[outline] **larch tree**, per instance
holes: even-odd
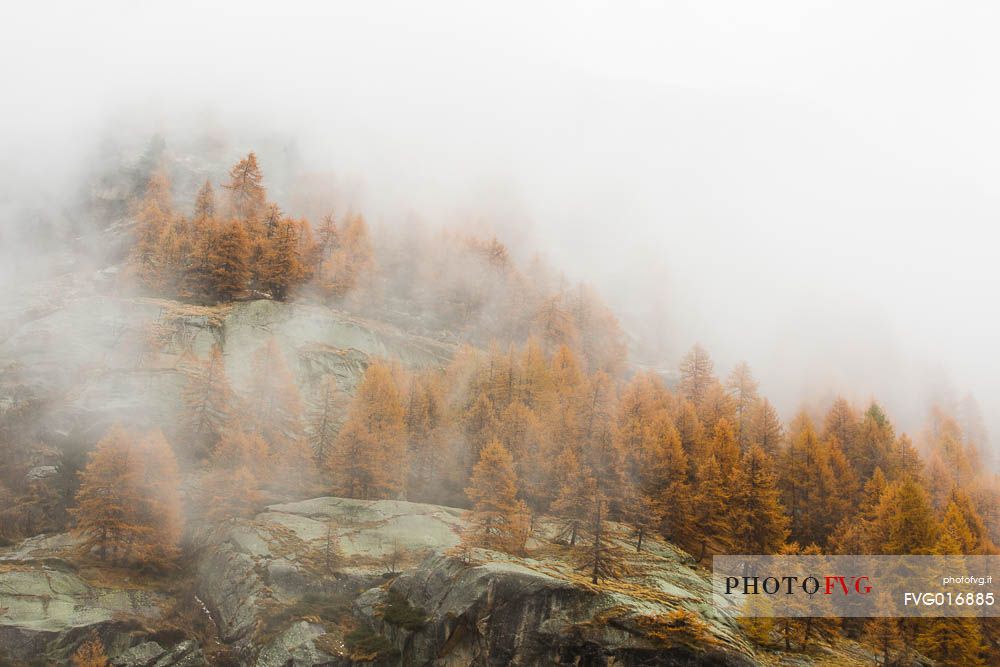
[[[327,464],[334,478],[337,491],[350,497],[368,499],[397,497],[404,490],[406,465],[406,440],[405,413],[400,393],[391,369],[386,363],[377,362],[369,366],[356,392],[345,423],[340,432]]]
[[[324,376],[319,388],[308,407],[308,436],[315,457],[318,462],[325,462],[335,442],[340,426],[338,415],[340,411],[340,406],[344,399],[337,385],[336,379],[331,373]]]
[[[961,617],[938,617],[922,619],[916,638],[916,646],[921,653],[933,659],[935,664],[944,667],[979,667],[987,664],[983,657],[985,647],[978,619]]]
[[[776,411],[766,398],[765,398],[758,401],[754,406],[750,420],[750,432],[749,443],[759,445],[771,457],[777,456],[784,440],[784,429],[781,421]]]
[[[216,214],[216,206],[214,190],[210,180],[206,180],[197,193],[193,213],[193,219],[196,224],[201,224],[207,220],[214,219]]]
[[[258,282],[275,300],[285,300],[291,288],[300,283],[306,274],[306,268],[304,264],[299,241],[300,231],[296,222],[283,218],[274,223],[274,228],[264,249],[258,265]]]
[[[740,459],[740,450],[736,434],[732,425],[727,419],[723,418],[714,424],[711,446],[711,453],[715,458],[719,465],[725,480],[731,480],[736,473]]]
[[[512,457],[498,441],[492,441],[483,450],[475,467],[466,493],[473,506],[469,519],[469,527],[464,537],[471,545],[516,554],[522,553],[527,536],[528,510],[524,502],[518,499],[518,485]]]
[[[821,436],[823,440],[828,441],[832,438],[836,438],[844,452],[848,460],[853,462],[861,459],[861,453],[858,447],[858,440],[860,421],[855,411],[848,401],[843,398],[837,398],[831,406],[824,418],[823,429]]]
[[[218,226],[213,233],[203,241],[204,262],[206,269],[205,283],[208,295],[213,301],[228,302],[245,293],[250,279],[249,257],[250,243],[243,224],[239,220],[233,219],[227,223]]]
[[[701,562],[709,551],[722,552],[727,549],[731,538],[730,504],[730,493],[719,465],[714,456],[710,456],[699,465],[693,500],[693,524],[697,527],[696,543],[700,550],[697,562]]]
[[[180,554],[179,546],[183,528],[183,509],[179,490],[181,480],[175,456],[170,444],[158,429],[145,434],[136,444],[143,462],[141,521],[152,528],[147,541],[139,547],[142,551],[135,556],[143,563],[162,569],[170,568]]]
[[[202,456],[208,453],[218,441],[226,422],[231,418],[233,394],[227,375],[221,347],[217,344],[212,347],[207,359],[197,361],[189,373],[187,383],[183,390],[182,396],[185,407],[185,420],[184,431],[189,444],[189,452],[195,456]]]
[[[120,426],[114,426],[101,440],[90,454],[85,468],[79,473],[80,485],[75,498],[75,507],[69,511],[76,520],[75,532],[82,537],[81,549],[84,554],[96,553],[99,559],[121,562],[129,555],[132,544],[145,542],[152,528],[142,523],[140,514],[142,466],[134,450],[134,436]]]
[[[751,422],[754,407],[759,399],[758,394],[759,383],[754,377],[747,362],[741,362],[734,367],[727,380],[726,387],[732,396],[736,413],[735,424],[741,452],[747,450],[750,444]]]
[[[440,501],[444,499],[441,488],[449,456],[447,438],[448,427],[445,400],[442,394],[441,379],[431,371],[415,377],[411,385],[405,416],[408,460],[411,462],[407,487],[408,491],[418,497]]]
[[[607,533],[606,520],[608,501],[603,492],[600,477],[594,477],[594,483],[591,487],[591,499],[592,503],[591,518],[590,543],[586,550],[586,558],[577,569],[589,572],[591,584],[598,585],[601,579],[619,578],[620,550],[614,545]]]
[[[546,457],[552,454],[541,419],[521,401],[513,401],[502,411],[497,423],[497,438],[512,455],[517,473],[522,485],[522,495],[534,510],[541,510],[546,504],[547,494],[540,487],[545,485],[546,470],[551,463]]]
[[[977,540],[958,505],[952,501],[947,505],[941,524],[941,533],[934,552],[939,555],[968,555],[975,554],[978,548]]]
[[[713,375],[714,364],[706,350],[699,344],[695,344],[692,348],[682,359],[680,365],[680,393],[699,408],[701,403],[715,379]]]
[[[255,222],[262,216],[266,207],[266,194],[263,184],[263,177],[255,153],[251,152],[230,169],[230,181],[224,186],[229,194],[229,203],[232,213],[238,218],[246,221]]]
[[[888,487],[888,483],[880,468],[876,468],[872,476],[865,484],[861,494],[857,513],[843,517],[829,540],[830,545],[835,553],[844,554],[880,554],[882,537],[878,533],[878,512],[882,497]]]
[[[882,536],[879,553],[890,555],[918,555],[931,553],[939,535],[939,527],[932,508],[928,494],[919,483],[910,477],[890,484],[882,495],[879,505],[875,522],[876,534]]]
[[[316,238],[313,273],[320,276],[324,262],[328,261],[332,254],[340,246],[340,233],[334,215],[332,213],[324,215],[316,233]]]
[[[87,465],[80,473],[80,484],[71,513],[76,519],[76,533],[82,536],[81,550],[87,554],[96,553],[99,558],[121,564],[136,563],[163,569],[170,566],[176,557],[181,527],[180,500],[178,494],[179,479],[172,450],[160,433],[153,432],[140,439],[120,426],[114,426],[91,453]]]
[[[697,477],[697,470],[700,465],[708,456],[704,427],[693,403],[688,400],[683,400],[677,408],[677,412],[674,417],[674,422],[689,464],[689,481],[694,481]]]
[[[782,499],[790,517],[790,539],[803,544],[824,544],[837,518],[830,514],[829,502],[836,489],[836,482],[827,457],[827,450],[820,441],[808,416],[803,412],[796,417],[788,446],[779,457],[779,483],[782,493]]]
[[[159,279],[161,238],[171,225],[174,216],[169,179],[164,172],[157,170],[150,177],[143,197],[136,207],[136,229],[134,243],[132,250],[132,260],[135,265],[140,280],[144,286],[153,289],[160,289]]]
[[[251,517],[259,510],[264,498],[259,478],[246,465],[231,469],[216,468],[209,471],[201,480],[199,496],[204,519],[211,524],[221,524],[231,519]]]
[[[361,215],[351,215],[340,235],[338,244],[324,263],[320,275],[321,286],[328,295],[334,298],[341,298],[362,283],[374,269],[374,252],[367,224]]]
[[[742,456],[741,463],[734,481],[731,499],[733,531],[733,546],[739,553],[756,554],[775,554],[782,547],[788,534],[788,519],[781,504],[772,462],[760,446],[754,444]]]
[[[698,408],[699,416],[707,429],[712,429],[719,421],[724,420],[734,426],[734,438],[736,433],[735,428],[737,414],[736,410],[737,406],[733,398],[718,380],[713,379],[706,390]]]
[[[553,485],[557,487],[557,494],[551,506],[551,511],[561,520],[560,538],[564,539],[574,547],[580,534],[587,529],[591,508],[591,489],[594,484],[593,475],[584,467],[571,447],[565,447],[553,463]]]

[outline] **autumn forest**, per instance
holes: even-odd
[[[628,362],[628,337],[592,287],[571,284],[540,259],[518,264],[501,239],[448,231],[425,234],[404,244],[377,235],[359,211],[312,220],[291,217],[269,198],[263,169],[250,152],[219,182],[205,181],[192,203],[178,200],[165,169],[151,168],[129,203],[132,223],[115,289],[209,308],[250,299],[321,304],[360,316],[421,322],[425,334],[444,331],[457,352],[440,367],[411,368],[390,358],[371,360],[356,387],[346,387],[331,374],[307,394],[295,380],[297,366],[276,336],[258,348],[249,364],[249,381],[238,385],[228,376],[224,347],[183,355],[183,411],[168,430],[123,422],[108,429],[80,465],[66,503],[19,483],[29,463],[16,444],[16,423],[2,434],[10,449],[0,464],[6,508],[0,516],[0,533],[11,540],[67,525],[80,539],[80,559],[168,577],[182,565],[191,533],[216,531],[234,519],[251,517],[269,503],[321,496],[405,500],[467,510],[463,546],[523,555],[541,516],[559,522],[559,542],[579,550],[583,570],[594,587],[617,577],[621,551],[605,538],[610,523],[626,527],[636,553],[655,535],[689,552],[692,567],[709,567],[712,554],[999,554],[1000,488],[985,462],[979,430],[942,406],[931,409],[920,433],[903,434],[877,400],[859,406],[841,398],[782,419],[745,362],[724,370],[696,343],[670,373],[636,369]],[[749,628],[759,642],[801,647],[821,636],[848,636],[874,645],[886,665],[908,645],[945,664],[995,664],[1000,627],[986,619],[827,621],[775,619],[779,627]],[[157,342],[151,338],[146,354],[155,355]]]

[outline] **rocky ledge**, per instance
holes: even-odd
[[[577,566],[584,550],[554,543],[555,526],[540,521],[525,557],[458,548],[462,511],[449,508],[396,501],[363,501],[321,498],[272,507],[252,520],[236,522],[202,563],[199,593],[217,619],[223,641],[239,647],[243,663],[261,665],[579,665],[756,665],[753,649],[735,622],[715,613],[710,603],[711,583],[705,571],[695,568],[687,554],[652,538],[637,554],[622,528],[610,526],[622,560],[622,577],[593,586]]]

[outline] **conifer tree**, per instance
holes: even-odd
[[[949,502],[944,514],[941,524],[941,532],[935,550],[935,554],[942,555],[967,555],[975,553],[977,546],[975,537],[964,517],[961,510],[955,502]]]
[[[711,454],[715,457],[726,480],[731,480],[737,469],[740,458],[740,451],[738,441],[732,425],[727,419],[723,418],[714,424],[711,446]]]
[[[779,480],[783,501],[788,510],[790,521],[790,538],[802,544],[824,544],[838,518],[830,513],[830,502],[835,496],[837,484],[827,456],[828,450],[818,439],[810,419],[801,412],[795,421],[795,432],[779,461],[780,476]]]
[[[883,617],[876,617],[868,619],[864,626],[864,639],[876,648],[876,665],[887,667],[897,664],[896,660],[903,647],[898,619],[893,617],[887,616]]]
[[[210,180],[206,180],[198,192],[196,197],[193,215],[194,222],[199,225],[204,222],[215,218],[216,212],[215,194]]]
[[[977,618],[947,617],[923,619],[916,638],[916,644],[921,653],[933,659],[935,664],[944,667],[977,667],[987,664],[983,659],[984,645]]]
[[[248,238],[242,223],[234,219],[229,222],[217,227],[207,237],[201,250],[204,254],[201,264],[204,268],[204,278],[207,294],[212,300],[224,302],[231,301],[245,292],[250,280],[249,257],[250,247]]]
[[[329,296],[340,299],[360,284],[363,279],[374,270],[374,253],[367,225],[363,217],[359,215],[353,215],[348,220],[339,238],[339,244],[322,266],[320,284]]]
[[[530,337],[525,345],[520,365],[522,372],[522,379],[520,389],[520,401],[540,415],[544,415],[548,413],[555,383],[540,342],[536,337]]]
[[[881,547],[881,537],[878,533],[877,517],[882,497],[887,488],[888,483],[880,468],[876,468],[871,478],[865,483],[856,515],[843,517],[829,541],[835,553],[846,554],[879,554]]]
[[[133,448],[134,437],[120,426],[114,426],[102,439],[88,458],[88,463],[80,473],[80,486],[76,496],[76,506],[69,511],[76,518],[76,532],[83,537],[81,549],[84,554],[96,552],[99,559],[121,562],[128,554],[132,544],[145,542],[152,528],[141,523],[140,515],[142,466]]]
[[[927,492],[913,478],[906,478],[889,485],[880,500],[875,523],[876,534],[882,536],[879,553],[886,554],[918,555],[930,553],[938,538],[939,530]]]
[[[591,487],[592,502],[591,517],[590,544],[587,548],[585,560],[578,569],[589,571],[591,584],[597,585],[601,579],[618,578],[619,574],[618,562],[621,556],[611,542],[607,534],[606,513],[607,502],[605,498],[599,478],[595,478],[595,482]]]
[[[226,422],[230,419],[233,394],[227,376],[221,348],[217,343],[212,348],[207,359],[197,361],[192,368],[182,395],[185,406],[185,433],[190,443],[190,452],[197,456],[203,455],[217,443]]]
[[[877,403],[873,402],[865,414],[858,431],[857,440],[857,451],[854,455],[848,451],[848,456],[857,467],[862,480],[870,477],[876,467],[880,467],[890,480],[897,479],[899,475],[891,455],[895,441],[894,429],[885,414]]]
[[[483,447],[491,441],[496,438],[498,427],[495,407],[485,391],[480,391],[476,399],[465,412],[464,421],[464,430],[468,447],[468,457],[464,467],[471,472],[471,468],[478,460],[479,454]]]
[[[120,426],[114,426],[91,453],[87,465],[80,473],[80,485],[71,514],[76,518],[76,532],[83,537],[81,548],[84,553],[96,553],[101,560],[112,560],[118,564],[135,563],[161,568],[168,567],[176,557],[181,527],[180,501],[178,495],[179,480],[175,461],[169,445],[159,432],[152,432],[140,440]]]
[[[784,543],[788,533],[788,521],[780,502],[780,496],[772,463],[759,445],[753,445],[742,457],[740,466],[734,481],[731,499],[734,547],[739,553],[756,554],[776,554]]]
[[[407,487],[410,494],[433,500],[442,500],[440,485],[443,480],[448,455],[446,442],[447,414],[439,378],[431,374],[425,374],[415,378],[411,385],[405,416],[407,439],[407,454],[410,461],[410,477]]]
[[[741,452],[746,451],[750,444],[751,422],[753,410],[758,400],[758,391],[759,385],[746,362],[741,362],[734,367],[727,381],[727,388],[733,397],[736,413],[736,430]]]
[[[698,409],[699,416],[708,430],[712,430],[718,422],[724,420],[734,426],[736,419],[736,405],[733,399],[722,384],[713,378],[704,394]],[[734,427],[734,439],[736,439],[736,433]],[[737,439],[737,451],[739,449]]]
[[[251,152],[245,157],[230,169],[230,181],[224,187],[228,191],[230,208],[233,214],[241,220],[255,222],[263,215],[266,207],[266,194],[263,185],[263,179],[255,153]]]
[[[497,424],[497,438],[512,455],[517,473],[522,486],[522,495],[534,511],[540,511],[547,507],[555,490],[548,488],[549,468],[553,463],[552,458],[553,450],[547,438],[541,421],[535,413],[520,401],[513,401],[501,414]]]
[[[340,243],[339,236],[339,231],[333,214],[327,214],[323,218],[317,231],[316,238],[313,272],[316,275],[320,275],[324,263],[328,261],[333,252],[338,248]]]
[[[784,436],[783,426],[775,410],[766,398],[758,401],[754,407],[750,420],[750,443],[759,445],[769,456],[776,457],[780,451]]]
[[[532,330],[538,335],[545,348],[549,350],[557,350],[561,347],[578,350],[580,334],[573,319],[572,314],[566,306],[563,293],[559,292],[543,299],[535,314]]]
[[[230,424],[221,434],[220,439],[211,456],[210,464],[213,469],[235,470],[239,468],[246,468],[256,476],[263,478],[267,475],[270,469],[270,454],[268,445],[258,433],[244,431],[236,425]]]
[[[571,546],[575,546],[580,535],[587,527],[591,509],[592,495],[591,490],[595,483],[592,474],[582,466],[572,447],[565,447],[552,466],[555,473],[553,481],[558,491],[551,508],[552,512],[562,520],[562,528],[560,537],[566,540]]]
[[[731,537],[730,506],[730,494],[715,456],[711,455],[699,466],[693,501],[694,509],[693,523],[697,531],[696,544],[700,551],[699,562],[703,559],[710,549],[714,552],[723,552],[728,548]]]
[[[699,407],[714,380],[713,371],[714,365],[707,351],[696,343],[680,362],[680,390],[683,396]]]
[[[331,373],[324,376],[317,394],[309,404],[309,439],[316,461],[325,462],[332,448],[338,433],[340,424],[337,416],[342,399],[342,395],[337,386],[336,378]]]
[[[825,457],[832,472],[835,486],[829,500],[830,506],[829,512],[833,521],[852,513],[860,497],[861,486],[858,479],[856,471],[844,452],[839,441],[836,437],[832,437],[823,443],[826,450]]]
[[[137,444],[143,464],[143,475],[141,480],[142,498],[140,520],[152,528],[145,544],[135,546],[140,550],[135,557],[143,564],[165,570],[173,565],[180,553],[179,548],[183,527],[183,511],[180,493],[180,476],[175,456],[170,444],[158,429],[145,434]]]
[[[512,458],[499,442],[494,440],[484,447],[472,475],[466,494],[473,505],[470,515],[468,531],[465,537],[470,543],[484,548],[518,554],[522,552],[527,535],[527,506],[517,498],[518,486]]]
[[[824,441],[828,441],[835,437],[849,462],[857,462],[863,458],[859,448],[859,443],[858,439],[860,427],[860,422],[854,410],[844,398],[837,398],[834,402],[824,418],[823,431],[821,436]]]
[[[161,245],[161,238],[167,231],[173,219],[173,209],[170,192],[170,184],[166,174],[161,171],[155,171],[150,177],[142,200],[138,203],[136,213],[136,230],[134,244],[132,250],[132,260],[136,268],[140,280],[144,286],[153,289],[161,289],[159,281],[162,259],[160,255]]]
[[[362,381],[358,387],[346,421],[340,432],[328,463],[334,478],[337,491],[350,497],[368,499],[397,497],[403,490],[406,466],[406,451],[405,412],[397,385],[389,366],[379,361],[369,366]]]
[[[675,417],[675,425],[684,451],[687,457],[689,466],[689,480],[693,482],[697,477],[698,468],[708,456],[709,450],[705,442],[705,434],[703,425],[692,402],[685,400],[679,406],[678,413]]]
[[[948,504],[954,504],[961,515],[972,536],[969,554],[988,554],[992,552],[993,544],[981,515],[967,493],[961,489],[955,488],[950,495]],[[985,505],[989,507],[993,503]]]
[[[202,478],[199,495],[205,519],[212,524],[220,524],[231,519],[251,517],[257,511],[263,501],[260,479],[246,466],[240,466],[232,469],[218,468],[211,470]]]
[[[287,219],[280,219],[275,222],[257,267],[257,281],[275,300],[283,300],[288,296],[290,289],[303,280],[307,271],[302,260],[298,226],[294,221]]]

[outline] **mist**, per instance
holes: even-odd
[[[227,158],[258,150],[272,196],[294,215],[311,213],[292,190],[305,174],[327,184],[338,208],[364,211],[376,228],[395,230],[416,217],[434,224],[492,230],[522,258],[540,252],[571,278],[597,285],[631,337],[633,362],[669,369],[695,341],[711,351],[719,373],[746,359],[785,416],[840,393],[857,402],[879,398],[903,430],[919,430],[930,403],[976,396],[992,433],[1000,433],[1000,318],[994,305],[1000,274],[995,259],[1000,99],[993,81],[999,8],[983,2],[948,8],[947,16],[930,3],[726,3],[656,6],[591,3],[509,3],[488,9],[460,3],[282,3],[240,3],[239,13],[220,4],[107,2],[85,7],[69,2],[10,9],[0,30],[0,76],[6,101],[0,111],[0,239],[3,245],[0,285],[23,279],[18,267],[37,267],[38,237],[48,226],[81,226],[76,209],[113,147],[141,147],[157,133],[175,150],[210,139]]]

